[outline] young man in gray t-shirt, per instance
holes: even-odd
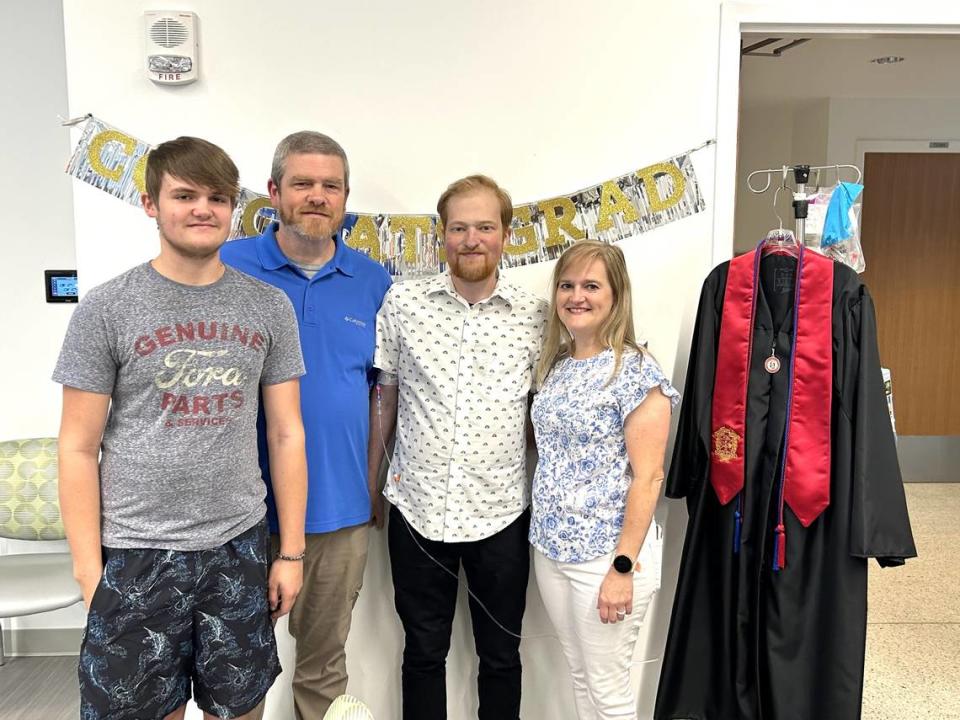
[[[239,186],[237,168],[220,147],[186,136],[160,145],[148,157],[143,205],[159,229],[160,255],[88,292],[73,314],[53,378],[64,386],[59,448],[60,494],[63,518],[88,614],[80,661],[81,714],[86,718],[182,718],[191,693],[207,717],[243,717],[260,702],[280,670],[271,620],[289,612],[302,584],[306,470],[298,379],[304,371],[294,310],[283,292],[221,264],[218,251],[226,239]],[[269,570],[263,482],[259,471],[256,424],[262,398],[280,528],[280,551]]]

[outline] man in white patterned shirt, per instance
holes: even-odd
[[[406,634],[402,672],[403,720],[438,720],[446,717],[445,668],[458,587],[457,576],[462,562],[470,589],[496,618],[496,622],[471,598],[471,616],[479,663],[479,720],[518,720],[521,683],[519,641],[529,568],[528,532],[529,518],[525,462],[528,397],[541,346],[547,310],[546,302],[506,282],[497,271],[509,235],[513,209],[509,195],[487,176],[474,175],[453,183],[438,200],[449,272],[399,283],[390,288],[378,316],[375,366],[380,369],[380,412],[371,419],[369,468],[372,496],[386,441],[397,428],[396,447],[384,493],[392,505],[388,535],[396,607]]]

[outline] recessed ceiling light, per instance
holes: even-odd
[[[875,58],[869,62],[875,63],[881,65],[887,64],[891,64],[903,62],[905,58],[901,56],[885,56],[881,57]]]

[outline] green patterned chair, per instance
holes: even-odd
[[[0,442],[0,538],[35,541],[63,540],[65,535],[59,509],[58,490],[57,438],[38,438]],[[45,612],[69,606],[83,599],[80,590],[73,578],[71,557],[68,552],[46,553],[32,553],[0,555],[0,619]],[[0,665],[4,664],[2,628],[0,626]]]

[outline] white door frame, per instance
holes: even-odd
[[[883,1],[820,4],[801,0],[791,4],[721,2],[716,132],[717,142],[713,206],[713,264],[731,258],[734,245],[734,213],[737,188],[736,178],[740,75],[740,46],[742,33],[774,33],[780,37],[891,35],[960,35],[960,4],[935,0]]]

